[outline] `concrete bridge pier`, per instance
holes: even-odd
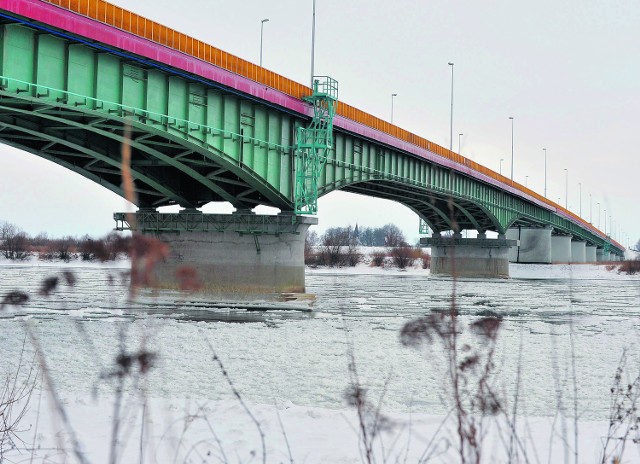
[[[596,262],[597,260],[597,247],[594,245],[586,245],[585,250],[585,262],[592,263]]]
[[[509,261],[519,263],[541,263],[548,264],[552,262],[551,255],[551,239],[552,227],[541,228],[525,227],[515,227],[507,230],[506,238],[512,240],[516,241],[517,245],[510,248],[509,253]]]
[[[605,254],[604,249],[600,248],[597,248],[596,253],[596,262],[604,262],[605,260]]]
[[[571,240],[571,263],[586,263],[586,242],[575,240]]]
[[[194,274],[203,291],[216,292],[253,293],[305,292],[304,244],[307,228],[317,223],[317,218],[290,214],[270,215],[257,215],[249,211],[241,211],[231,214],[205,214],[196,210],[183,210],[179,213],[167,214],[148,210],[135,213],[136,224],[127,224],[122,213],[114,215],[116,222],[121,221],[122,229],[132,228],[145,235],[152,236],[169,245],[169,256],[153,268],[154,283],[161,288],[180,288],[180,274]]]
[[[507,240],[505,236],[501,235],[496,239],[487,239],[485,234],[480,234],[475,238],[464,238],[458,233],[451,237],[443,237],[438,233],[434,233],[432,237],[420,239],[420,245],[431,247],[431,275],[466,277],[486,277],[509,278],[509,248],[517,243],[513,240]]]
[[[551,238],[551,257],[553,263],[567,263],[571,262],[571,243],[572,235],[553,235]]]

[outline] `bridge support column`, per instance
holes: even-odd
[[[604,262],[605,260],[605,253],[603,249],[601,248],[597,248],[596,253],[596,261],[599,262]]]
[[[170,248],[168,257],[154,267],[154,277],[158,286],[165,288],[179,288],[179,275],[185,269],[195,272],[203,291],[216,292],[266,293],[283,292],[303,293],[305,288],[304,245],[306,232],[310,225],[318,224],[316,217],[289,215],[257,215],[250,212],[240,212],[232,214],[204,214],[196,210],[184,210],[176,214],[166,214],[145,211],[137,213],[134,229],[168,244]]]
[[[596,262],[597,258],[596,252],[597,248],[596,246],[592,245],[586,245],[585,250],[585,262],[592,263]]]
[[[492,277],[505,278],[509,277],[509,247],[515,245],[515,241],[506,239],[504,235],[496,239],[487,239],[485,234],[480,234],[475,239],[462,238],[457,234],[453,237],[443,237],[434,232],[433,237],[420,239],[420,244],[431,248],[431,275],[437,275],[463,277]]]
[[[586,262],[586,242],[573,240],[571,242],[571,263],[582,263]]]
[[[541,263],[548,264],[552,262],[551,257],[551,237],[552,227],[542,228],[517,227],[508,229],[506,235],[507,239],[515,240],[519,241],[519,245],[510,248],[509,255],[509,261],[519,263]]]
[[[553,263],[567,263],[571,262],[571,235],[556,235],[551,237],[551,257]]]

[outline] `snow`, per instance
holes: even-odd
[[[90,463],[108,462],[113,421],[115,382],[101,378],[111,370],[121,342],[129,352],[143,348],[159,354],[156,364],[147,375],[125,385],[118,463],[262,462],[260,435],[213,360],[207,342],[212,343],[230,377],[265,433],[267,463],[289,462],[287,440],[295,463],[362,463],[356,415],[342,397],[349,383],[346,352],[353,347],[361,381],[375,403],[386,387],[382,411],[396,425],[376,442],[377,462],[382,462],[382,444],[389,455],[387,462],[418,462],[434,435],[435,454],[430,462],[456,462],[457,439],[442,380],[445,372],[440,351],[419,352],[399,346],[397,333],[404,322],[449,304],[453,280],[433,277],[417,265],[404,271],[389,267],[320,268],[307,270],[307,291],[317,295],[313,313],[272,307],[262,313],[235,306],[182,297],[176,302],[165,296],[129,302],[126,283],[107,277],[120,275],[128,263],[9,263],[0,261],[0,294],[20,287],[34,296],[25,307],[0,314],[0,339],[5,340],[0,356],[0,375],[14,371],[27,326],[40,342],[56,389]],[[508,399],[513,398],[515,373],[522,364],[519,436],[530,462],[563,462],[566,453],[574,463],[572,351],[574,355],[578,393],[578,462],[597,462],[608,427],[609,389],[622,349],[629,350],[629,376],[637,372],[640,323],[640,276],[628,276],[599,265],[511,265],[511,280],[464,279],[456,282],[456,297],[462,323],[489,309],[504,317],[496,358],[496,388]],[[5,456],[8,462],[23,462],[32,461],[50,463],[75,462],[68,430],[56,414],[46,390],[36,390],[14,450]],[[487,418],[483,446],[485,462],[507,462],[504,419]],[[73,289],[64,286],[48,298],[36,295],[43,278],[72,268],[79,281]],[[624,462],[639,460],[638,445],[629,444]],[[27,342],[26,358],[34,352]]]

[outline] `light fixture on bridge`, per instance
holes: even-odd
[[[393,124],[394,112],[394,97],[395,97],[399,94],[395,93],[392,93],[391,96],[391,116],[390,123]]]
[[[565,209],[568,209],[568,168],[564,168],[565,174]]]
[[[464,134],[462,133],[457,134],[459,135],[459,145],[458,149],[459,147],[458,154],[462,155],[461,154],[461,138]]]
[[[513,118],[512,116],[508,118],[511,120],[511,181],[513,181],[514,171],[514,116]]]
[[[500,161],[499,168],[499,172],[501,176],[502,174],[502,163],[504,160],[504,158],[501,158]]]
[[[260,67],[264,66],[263,65],[263,34],[264,24],[270,20],[266,18],[261,20],[261,24],[260,41]]]
[[[311,71],[310,86],[313,90],[314,84],[314,69],[315,47],[315,35],[316,13],[316,0],[313,0],[312,7],[312,32],[311,55]]]
[[[546,199],[547,195],[547,149],[543,147],[544,157],[544,196]]]
[[[448,65],[451,66],[451,99],[450,120],[450,146],[449,150],[452,151],[453,135],[453,83],[454,63],[452,62],[448,62]]]

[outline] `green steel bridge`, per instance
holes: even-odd
[[[79,7],[92,1],[54,2],[35,0],[0,0],[0,141],[52,161],[124,196],[121,184],[122,144],[130,144],[131,168],[136,187],[136,204],[144,211],[175,203],[190,211],[212,201],[228,201],[239,210],[249,210],[260,204],[291,212],[292,219],[317,212],[317,197],[339,190],[393,200],[411,208],[434,232],[472,230],[505,233],[514,226],[553,227],[554,234],[568,235],[621,257],[625,248],[588,223],[558,205],[462,157],[445,155],[435,144],[411,143],[412,138],[371,124],[358,113],[351,119],[347,110],[340,112],[337,83],[330,78],[318,77],[312,89],[300,85],[289,92],[280,90],[285,84],[264,85],[264,72],[253,79],[246,77],[254,67],[236,73],[197,57],[197,53],[174,49],[149,38],[147,31],[132,31],[132,24],[116,24],[107,9],[100,21],[101,9],[78,15]],[[299,99],[295,95],[298,88],[309,91]],[[238,69],[245,65],[236,59]]]

